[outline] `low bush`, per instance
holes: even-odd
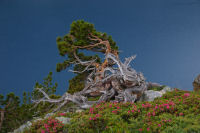
[[[139,132],[150,133],[160,133],[158,132],[167,133],[175,133],[173,132],[188,133],[192,132],[195,133],[200,132],[200,95],[193,92],[175,89],[175,91],[169,92],[151,102],[126,103],[108,102],[101,102],[103,103],[93,105],[93,106],[85,111],[78,113],[69,113],[63,114],[64,117],[68,117],[72,118],[69,124],[63,125],[65,126],[60,129],[67,128],[69,133],[93,133],[95,132],[110,133],[114,132],[119,133],[123,132],[128,133],[135,133]],[[44,123],[42,127],[42,123],[37,129],[43,129]],[[36,127],[31,127],[34,128],[36,129]],[[59,114],[56,115],[59,116]]]

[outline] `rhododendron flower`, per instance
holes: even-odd
[[[94,109],[92,108],[91,107],[89,113],[92,113],[93,114]]]
[[[113,110],[112,113],[117,113],[117,111],[115,110]]]
[[[49,126],[48,124],[44,124],[44,126],[47,130]]]
[[[186,97],[190,96],[190,93],[184,93],[185,98]]]
[[[43,130],[41,130],[41,133],[45,133],[45,131]]]
[[[65,113],[61,113],[58,115],[63,116],[65,115]]]
[[[141,129],[140,127],[139,131],[143,131],[142,127]]]
[[[155,112],[153,112],[152,115],[155,116]]]
[[[92,120],[91,116],[89,119],[90,120]]]
[[[182,112],[178,114],[181,116],[184,114]]]
[[[100,114],[96,114],[96,117],[100,117]]]
[[[96,105],[96,109],[97,108],[101,105]]]

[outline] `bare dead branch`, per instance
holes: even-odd
[[[105,61],[101,64],[95,63],[96,59],[91,60],[87,61],[83,61],[77,56],[74,51],[74,56],[76,60],[74,63],[75,65],[80,64],[86,67],[81,71],[74,71],[70,70],[71,72],[82,73],[86,71],[91,71],[91,73],[87,76],[84,89],[82,91],[74,93],[73,95],[66,92],[61,98],[57,99],[52,99],[40,88],[36,88],[42,93],[44,97],[40,99],[34,100],[32,101],[37,104],[41,102],[59,103],[58,107],[53,111],[58,111],[66,104],[70,101],[76,104],[82,108],[90,108],[93,104],[102,102],[103,101],[108,101],[112,98],[115,98],[115,101],[120,102],[136,102],[140,95],[144,93],[150,85],[154,85],[156,84],[146,83],[145,79],[142,73],[138,73],[130,66],[130,62],[136,58],[135,55],[125,59],[124,63],[121,62],[116,53],[112,53],[109,42],[103,40],[98,37],[91,34],[89,39],[97,43],[85,46],[77,46],[77,48],[93,48],[101,44],[105,45],[106,49],[105,57]],[[99,100],[95,101],[88,101],[86,97],[91,96],[91,94],[99,95],[100,96]],[[118,68],[111,67],[111,64],[116,64]]]

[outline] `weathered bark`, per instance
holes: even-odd
[[[135,59],[135,55],[125,59],[124,63],[119,60],[117,51],[112,50],[110,46],[109,41],[100,39],[97,36],[91,35],[92,36],[90,39],[97,42],[97,43],[91,45],[85,46],[76,46],[77,48],[84,49],[91,49],[101,44],[105,45],[105,61],[101,64],[96,62],[96,59],[88,61],[81,61],[74,51],[74,56],[76,59],[76,61],[72,63],[77,64],[85,65],[85,69],[82,71],[70,71],[77,73],[82,73],[86,71],[90,71],[91,72],[88,76],[85,83],[85,87],[82,91],[74,93],[73,95],[66,93],[59,99],[50,99],[48,95],[40,88],[36,88],[44,95],[44,98],[35,100],[32,101],[37,104],[41,102],[60,103],[57,109],[53,110],[55,111],[59,110],[59,109],[70,101],[76,104],[82,108],[90,108],[93,104],[102,102],[103,101],[110,101],[111,99],[118,102],[133,102],[137,101],[146,90],[151,86],[159,86],[158,84],[145,82],[145,79],[142,73],[138,73],[130,66],[130,62]],[[91,96],[102,96],[96,101],[88,101],[87,98]],[[112,67],[114,63],[117,67],[116,68]]]
[[[147,84],[147,88],[160,87],[161,87],[163,86],[157,83],[153,83],[149,82]]]

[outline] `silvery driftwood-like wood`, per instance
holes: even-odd
[[[151,83],[145,82],[145,79],[142,73],[137,73],[130,65],[131,61],[135,59],[136,55],[126,58],[124,62],[121,61],[116,53],[112,51],[108,40],[105,41],[97,37],[98,36],[91,35],[91,40],[98,41],[96,44],[82,47],[77,45],[77,48],[85,48],[90,47],[90,49],[95,46],[97,46],[101,44],[105,46],[106,48],[105,56],[105,60],[102,64],[98,64],[95,59],[87,61],[83,61],[77,56],[76,52],[72,53],[74,54],[75,61],[71,62],[74,65],[80,64],[86,67],[81,71],[76,71],[70,70],[71,72],[78,73],[82,73],[87,71],[91,73],[88,76],[85,81],[85,87],[82,91],[74,93],[73,95],[66,92],[61,98],[57,99],[51,99],[43,90],[43,88],[34,88],[43,94],[44,97],[40,99],[32,99],[36,106],[41,102],[59,103],[57,109],[53,110],[55,111],[59,110],[59,109],[70,101],[76,104],[82,108],[90,108],[93,104],[102,102],[103,101],[129,102],[134,102],[140,99],[141,96],[148,88],[162,86],[155,83]],[[100,95],[100,98],[96,101],[88,101],[87,97],[95,97]]]

